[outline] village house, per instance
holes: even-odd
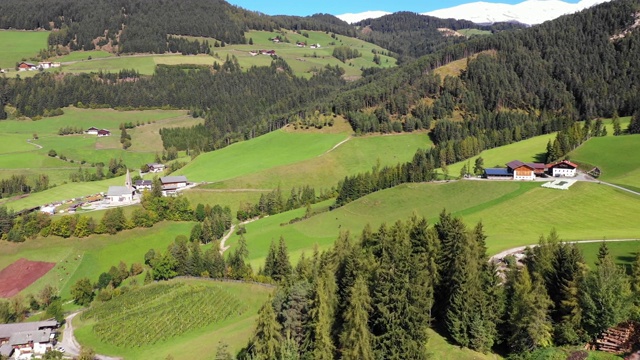
[[[135,187],[136,191],[140,192],[144,190],[151,190],[153,185],[153,182],[150,180],[136,180],[134,184],[134,189]]]
[[[8,358],[12,356],[16,359],[31,359],[31,355],[42,355],[47,351],[52,348],[52,341],[54,341],[55,333],[59,326],[58,322],[53,319],[48,321],[4,324],[0,324],[0,355]]]
[[[296,45],[298,47],[304,47],[307,45],[303,42],[297,42]]]
[[[317,44],[314,44],[310,45],[310,48],[313,49],[317,49],[321,48],[321,46],[318,42]]]
[[[263,55],[276,55],[276,54],[275,50],[260,50],[260,53]]]
[[[163,196],[175,195],[177,191],[181,189],[186,187],[188,183],[186,176],[168,176],[166,177],[162,177],[160,178],[162,189]]]
[[[552,164],[547,164],[547,171],[549,175],[556,177],[573,177],[576,175],[576,171],[579,166],[567,160],[565,160]]]
[[[165,166],[164,164],[154,163],[148,163],[147,166],[149,170],[149,172],[156,173],[161,172],[165,170]]]
[[[97,136],[99,137],[110,136],[111,134],[110,130],[102,129],[97,131]]]
[[[39,64],[39,68],[44,69],[48,69],[53,67],[53,63],[51,62],[46,61],[44,62],[40,62]]]

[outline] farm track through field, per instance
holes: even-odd
[[[352,136],[349,136],[349,137],[335,145],[330,149],[325,152],[325,153],[318,155],[318,157],[325,155],[329,153],[337,148],[351,139],[352,139]]]
[[[232,224],[229,230],[220,241],[220,254],[225,254],[223,253],[231,247],[229,246],[225,246],[226,241],[230,238],[230,236],[234,233],[236,226],[235,224]],[[237,225],[244,225],[260,219],[261,219],[259,216],[258,218],[254,218],[240,223]],[[269,215],[262,217],[263,218],[269,217],[267,216]]]

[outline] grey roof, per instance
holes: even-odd
[[[161,183],[165,184],[168,183],[172,183],[187,182],[187,180],[186,176],[168,176],[166,177],[161,177]]]
[[[150,186],[154,183],[150,180],[136,180],[135,183],[136,186]]]
[[[485,174],[488,176],[511,176],[511,175],[506,168],[488,168],[486,169],[485,170]]]
[[[110,186],[109,188],[106,196],[118,196],[131,195],[133,191],[126,186]]]
[[[0,355],[7,357],[8,357],[12,354],[13,350],[13,347],[7,343],[1,346],[0,347]]]
[[[9,338],[15,333],[28,331],[32,331],[47,328],[57,328],[59,324],[54,320],[47,320],[49,321],[31,322],[18,323],[4,324],[0,324],[0,338]]]
[[[13,346],[17,345],[28,344],[29,342],[38,343],[46,343],[50,341],[51,330],[47,328],[43,330],[36,330],[20,332],[14,333],[9,340],[9,344]]]

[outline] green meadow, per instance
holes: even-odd
[[[517,246],[535,244],[541,235],[547,235],[552,228],[556,229],[563,240],[574,240],[626,238],[640,237],[640,224],[635,219],[639,199],[634,195],[606,186],[595,183],[577,183],[565,191],[541,188],[540,183],[528,182],[499,182],[470,180],[445,183],[406,184],[378,192],[357,200],[333,211],[325,212],[305,220],[289,225],[288,221],[305,213],[303,209],[268,217],[246,225],[246,237],[253,266],[262,265],[271,241],[283,236],[294,261],[303,252],[310,254],[315,246],[324,249],[329,248],[341,231],[348,230],[357,237],[367,223],[376,228],[383,223],[391,224],[398,220],[405,220],[414,213],[425,217],[433,224],[443,209],[463,218],[469,227],[482,220],[487,237],[488,252],[492,254]],[[321,208],[332,204],[330,200],[315,206]],[[233,244],[238,240],[234,234],[228,243]],[[603,209],[615,209],[615,211],[603,211]]]
[[[31,239],[22,243],[0,242],[0,269],[4,268],[20,258],[36,261],[56,262],[56,266],[44,276],[35,282],[21,293],[26,294],[35,293],[46,284],[55,285],[60,291],[61,297],[67,300],[70,296],[70,288],[80,278],[86,277],[96,282],[100,274],[109,270],[111,266],[117,266],[119,262],[123,261],[129,266],[134,262],[144,263],[144,253],[153,248],[164,251],[177,235],[189,235],[193,223],[187,222],[162,222],[151,228],[143,228],[123,231],[115,235],[95,235],[85,238],[70,238],[66,239],[54,237]]]
[[[105,51],[99,50],[93,50],[89,51],[74,51],[66,55],[58,57],[52,58],[51,60],[62,63],[69,62],[82,61],[92,59],[98,59],[107,58],[115,56],[114,54]]]
[[[347,139],[348,134],[331,134],[289,133],[282,131],[274,131],[251,140],[236,143],[219,150],[202,154],[183,168],[177,171],[174,175],[185,175],[189,180],[198,182],[203,181],[213,182],[229,179],[282,165],[290,164],[321,155],[343,140]]]
[[[640,250],[640,234],[637,239],[639,240],[619,242],[607,242],[607,247],[615,262],[626,267],[630,267],[634,260],[636,255]],[[597,259],[599,249],[601,245],[600,241],[595,243],[578,243],[576,246],[583,251],[585,262],[590,266],[595,266]]]
[[[219,342],[227,344],[230,352],[234,354],[246,345],[254,330],[258,312],[274,289],[254,284],[224,282],[205,280],[186,280],[182,279],[146,286],[136,291],[141,295],[141,301],[153,301],[143,296],[148,287],[165,286],[180,284],[184,286],[203,287],[223,292],[225,297],[229,301],[218,306],[231,307],[237,304],[242,304],[243,312],[235,311],[229,316],[221,321],[214,322],[152,345],[125,348],[112,345],[101,341],[93,330],[94,321],[77,318],[73,322],[77,328],[75,335],[81,344],[91,347],[101,354],[106,354],[123,357],[127,359],[164,359],[170,356],[175,360],[203,358],[203,354],[215,355]],[[125,329],[136,328],[136,323],[125,322],[118,325]],[[182,302],[178,299],[174,307],[175,311],[189,311],[182,308]],[[150,317],[156,317],[161,315],[150,313]],[[111,302],[119,302],[121,298],[116,298]],[[107,306],[118,306],[108,302]],[[157,306],[158,311],[162,310],[162,306]],[[216,303],[215,297],[211,302]],[[171,296],[170,292],[164,296]]]
[[[570,155],[571,159],[581,163],[584,163],[599,167],[601,171],[600,179],[638,191],[640,191],[640,158],[637,153],[640,148],[640,135],[624,135],[622,136],[611,136],[592,138],[575,150]]]
[[[428,136],[424,133],[410,133],[412,134],[382,135],[353,137],[336,148],[319,156],[314,157],[292,164],[273,167],[207,186],[214,188],[263,188],[272,189],[280,185],[283,189],[287,190],[295,186],[308,185],[315,187],[317,191],[323,188],[328,189],[334,186],[347,175],[352,175],[362,172],[369,171],[378,164],[382,166],[392,166],[402,162],[410,161],[418,148],[430,148],[432,144]]]
[[[479,155],[467,160],[453,164],[448,167],[450,177],[458,177],[461,169],[465,164],[469,164],[472,171],[476,158],[483,157],[485,168],[498,167],[504,167],[506,163],[516,159],[526,162],[540,161],[539,157],[543,157],[546,150],[546,146],[549,140],[555,139],[556,133],[548,134],[535,137],[507,145],[491,149],[482,151]]]
[[[2,30],[0,33],[0,57],[0,68],[5,69],[10,69],[10,72],[15,72],[15,65],[24,59],[28,60],[32,57],[36,56],[41,49],[46,49],[49,31],[28,31]]]

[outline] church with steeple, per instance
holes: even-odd
[[[133,186],[129,169],[127,169],[125,180],[125,186],[110,186],[105,197],[105,202],[113,204],[125,204],[133,202],[133,199],[135,194],[135,190]]]

